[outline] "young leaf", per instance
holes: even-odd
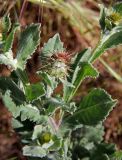
[[[24,69],[28,59],[31,58],[32,53],[33,54],[37,47],[40,42],[40,24],[33,24],[29,26],[28,26],[21,34],[19,42],[19,45],[17,53],[17,58],[16,56],[18,63],[18,68],[22,69],[22,70]]]
[[[60,52],[64,51],[63,44],[60,39],[60,38],[59,34],[56,34],[52,39],[51,37],[45,45],[44,43],[44,46],[42,50],[42,55],[41,53],[42,56],[51,57],[52,56],[54,52]]]
[[[116,104],[116,100],[113,100],[104,90],[100,89],[93,89],[81,102],[79,107],[77,111],[71,116],[67,117],[66,122],[73,126],[81,124],[90,125],[95,125],[99,123],[99,122],[104,120],[105,118],[115,105]]]
[[[14,36],[15,33],[19,26],[17,23],[13,28],[13,29],[9,34],[5,41],[4,50],[4,52],[9,52],[7,51],[11,50],[13,44]]]
[[[42,83],[35,83],[37,84],[32,84],[26,85],[25,90],[25,94],[28,101],[32,101],[35,100],[40,97],[44,96],[45,92],[45,91],[44,87]]]

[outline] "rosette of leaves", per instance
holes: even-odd
[[[8,78],[0,77],[0,87],[2,100],[5,105],[12,114],[13,117],[12,124],[15,129],[20,135],[23,145],[23,154],[31,159],[71,160],[72,159],[74,160],[74,156],[81,159],[86,158],[90,160],[98,160],[99,154],[103,160],[114,158],[122,157],[121,153],[115,153],[115,149],[111,149],[109,145],[101,143],[102,139],[101,127],[96,126],[103,121],[116,104],[116,100],[113,100],[109,94],[102,89],[93,89],[84,97],[79,102],[75,102],[73,98],[79,87],[85,78],[90,77],[95,79],[98,75],[98,71],[93,67],[92,62],[96,59],[107,49],[122,43],[121,32],[121,26],[116,26],[110,31],[106,33],[102,33],[104,38],[93,53],[93,56],[91,49],[86,49],[71,59],[70,63],[67,64],[68,56],[59,37],[58,33],[45,44],[40,53],[39,58],[41,67],[38,73],[41,77],[40,81],[34,84],[29,83],[29,79],[25,67],[28,59],[32,56],[40,41],[40,24],[33,24],[27,27],[20,33],[16,56],[14,58],[12,54],[12,49],[11,49],[14,37],[13,30],[2,33],[1,45],[0,62],[12,68],[12,75]],[[78,140],[72,140],[72,133],[79,128],[80,130],[79,134],[81,135]],[[62,92],[57,95],[55,93],[55,89],[60,82],[61,80],[63,88]],[[96,132],[100,132],[98,136],[95,136]],[[9,16],[5,18],[10,22]],[[80,151],[81,151],[86,153],[82,155]]]

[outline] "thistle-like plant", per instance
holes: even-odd
[[[96,78],[98,75],[98,71],[93,67],[92,62],[95,60],[107,49],[122,43],[122,27],[121,23],[115,23],[116,18],[111,16],[117,14],[121,18],[122,12],[121,13],[122,3],[118,3],[110,11],[102,7],[101,11],[100,24],[102,29],[100,42],[94,50],[86,49],[73,57],[68,54],[62,43],[58,34],[57,34],[47,42],[41,50],[39,54],[40,67],[37,72],[38,76],[40,77],[40,81],[34,84],[30,83],[25,67],[28,59],[32,56],[40,42],[40,24],[33,24],[22,30],[19,36],[18,45],[15,56],[13,56],[12,47],[15,33],[18,33],[18,28],[20,31],[20,27],[18,24],[14,25],[10,32],[11,24],[9,16],[3,17],[0,26],[1,35],[0,48],[0,63],[6,65],[10,70],[12,72],[10,78],[0,77],[0,81],[1,97],[5,105],[13,116],[12,121],[13,128],[18,132],[21,138],[23,146],[23,154],[29,158],[26,159],[63,160],[76,160],[80,159],[85,160],[113,160],[122,158],[122,152],[115,152],[115,146],[112,144],[107,144],[103,142],[103,129],[102,122],[113,108],[117,101],[112,99],[108,93],[102,89],[93,89],[83,98],[77,103],[73,98],[82,81],[87,77]],[[56,94],[55,89],[62,83],[62,92]],[[112,27],[108,27],[108,21],[111,26]]]

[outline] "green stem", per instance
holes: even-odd
[[[98,59],[98,58],[104,51],[102,48],[102,43],[101,45],[102,39],[102,33],[101,35],[98,43],[92,52],[92,56],[90,57],[89,62],[92,63],[97,59]]]

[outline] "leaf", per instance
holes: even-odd
[[[15,130],[16,129],[23,127],[23,124],[18,121],[17,119],[13,118],[12,119],[12,126]]]
[[[47,154],[46,150],[44,149],[40,146],[24,146],[23,149],[23,155],[26,156],[38,157],[42,158],[46,156]]]
[[[83,80],[87,77],[97,77],[98,75],[98,73],[94,67],[89,63],[85,62],[81,62],[76,68],[73,75],[72,80],[72,82],[71,82],[74,87],[69,87],[63,86],[65,87],[64,90],[64,98],[66,102],[70,101],[76,92],[80,85]]]
[[[53,136],[53,138],[54,144],[51,146],[49,148],[50,151],[56,151],[60,149],[62,145],[62,139],[57,137],[58,136]]]
[[[9,15],[7,15],[3,17],[2,22],[3,34],[5,34],[10,30],[11,26],[11,21]]]
[[[101,9],[100,16],[100,20],[99,21],[102,31],[104,31],[106,26],[105,21],[106,14],[105,13],[105,9],[102,4],[101,6],[100,4]]]
[[[41,115],[40,114],[40,113],[38,109],[34,106],[33,106],[30,104],[23,104],[25,105],[16,106],[16,104],[15,104],[10,96],[11,96],[9,91],[7,91],[2,97],[3,101],[5,105],[12,114],[14,118],[16,118],[20,116],[21,120],[22,121],[26,121],[24,120],[29,119],[31,121],[39,123],[39,122],[41,123],[47,120],[45,119],[48,117]]]
[[[92,159],[97,160],[99,159],[100,160],[113,160],[109,157],[111,157],[112,154],[113,156],[113,152],[114,154],[116,149],[114,144],[110,143],[105,143],[101,142],[103,143],[96,143],[96,145],[95,149],[94,149],[92,154],[90,158],[90,160],[94,160]],[[113,159],[116,160],[118,159]]]
[[[10,96],[10,91],[8,91],[5,93],[6,94],[2,96],[2,101],[3,99],[4,104],[12,114],[14,118],[18,117],[20,114],[20,108],[16,106],[14,102],[13,102],[11,97]]]
[[[50,75],[45,72],[41,72],[39,71],[38,73],[47,85],[49,85],[52,89],[56,89],[54,88],[58,85],[57,84],[55,80],[56,79],[50,76]]]
[[[118,13],[122,16],[122,2],[118,3],[117,3],[112,7],[114,11]]]
[[[50,57],[54,54],[53,53],[59,52],[63,52],[64,51],[63,44],[60,39],[59,34],[55,34],[55,35],[52,39],[51,37],[45,45],[44,43],[44,48],[43,46],[42,52],[40,56],[42,55],[43,56]]]
[[[4,52],[9,52],[7,51],[11,50],[13,43],[14,39],[14,35],[19,26],[17,23],[13,28],[13,29],[9,34],[5,41],[4,50]]]
[[[39,110],[38,111],[37,107],[33,106],[30,104],[24,104],[26,105],[21,105],[20,108],[21,121],[26,121],[24,120],[29,119],[31,121],[40,123],[38,122],[42,121],[43,117],[45,120],[44,116],[41,116]]]
[[[38,139],[38,137],[42,132],[43,130],[42,125],[36,125],[34,128],[33,135],[32,136],[32,140]]]
[[[95,156],[89,159],[91,160],[95,159],[93,160],[99,160],[97,159],[102,160],[112,160],[110,159],[109,158],[107,154],[102,154],[97,156],[93,155]]]
[[[13,97],[14,103],[15,101],[17,105],[19,105],[23,103],[24,103],[25,99],[25,96],[23,92],[21,91],[23,90],[20,90],[13,80],[10,78],[6,78],[0,77],[0,88],[2,92],[3,93],[4,93],[8,90],[10,90],[11,94],[12,99]]]
[[[42,83],[35,83],[37,84],[32,84],[26,85],[25,90],[25,94],[28,101],[31,101],[36,100],[36,99],[45,95],[45,91],[44,86]]]
[[[111,155],[111,160],[121,160],[122,158],[122,151],[115,151],[117,152],[113,153],[112,157]]]
[[[29,80],[26,70],[21,71],[23,70],[20,69],[18,69],[17,68],[16,73],[19,78],[19,80],[20,78],[24,85],[25,85],[29,83]]]
[[[112,109],[115,105],[116,104],[116,100],[113,100],[104,90],[100,89],[93,89],[81,102],[79,107],[77,111],[72,115],[66,118],[66,122],[70,124],[68,125],[73,125],[73,126],[81,124],[90,125],[95,125],[99,123],[99,122],[104,120],[108,114]]]
[[[81,62],[88,62],[90,57],[91,57],[91,48],[86,48],[88,49],[85,49],[81,52],[77,54],[76,55],[73,62],[72,63],[71,69],[74,71]]]
[[[28,59],[31,58],[32,53],[33,54],[40,42],[40,24],[33,24],[29,26],[21,33],[21,34],[19,42],[19,45],[17,53],[17,58],[16,56],[18,63],[18,68],[22,69],[22,70],[24,69]]]
[[[86,147],[88,144],[88,142],[95,143],[101,143],[99,142],[103,141],[104,131],[104,126],[103,128],[102,123],[99,123],[99,124],[94,127],[95,126],[89,126],[83,125],[83,127],[81,129],[81,135],[83,138],[83,145],[85,145],[84,142],[84,138],[86,138]],[[82,143],[82,140],[81,141]]]
[[[24,120],[28,119],[33,122],[41,123],[47,120],[47,117],[42,115],[40,115],[40,113],[38,109],[36,108],[38,107],[33,106],[30,104],[24,104],[26,105],[21,105],[20,108],[20,113],[21,121],[26,121]]]
[[[0,54],[0,64],[3,64],[7,66],[11,69],[13,70],[16,69],[16,65],[17,63],[16,59],[13,59],[13,54],[11,50],[8,52],[3,53],[5,54]]]
[[[106,51],[107,49],[112,48],[118,45],[122,44],[122,26],[118,26],[114,28],[107,34],[107,33],[104,35],[103,36],[101,39],[99,44],[94,51],[89,61],[92,62],[94,61]]]

